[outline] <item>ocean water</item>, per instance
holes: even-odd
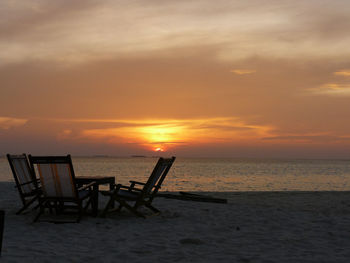
[[[172,191],[346,191],[350,190],[350,160],[277,160],[255,159],[213,159],[177,158],[165,181],[161,190]],[[77,176],[82,175],[92,176],[96,175],[115,176],[117,183],[128,184],[128,180],[146,181],[158,159],[156,158],[129,158],[107,157],[76,157],[72,156],[75,173]],[[0,181],[13,181],[11,171],[6,158],[1,157],[0,160]]]

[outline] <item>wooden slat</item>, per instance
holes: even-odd
[[[184,192],[180,192],[180,194],[175,194],[161,193],[157,193],[157,197],[161,197],[170,199],[174,199],[186,201],[209,202],[214,203],[227,203],[227,199],[218,198],[214,198],[214,197],[196,194],[188,193]]]

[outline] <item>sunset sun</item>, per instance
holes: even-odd
[[[162,152],[166,151],[162,148],[164,147],[158,147],[153,149],[155,150],[153,151],[158,152]]]

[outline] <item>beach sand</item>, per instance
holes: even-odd
[[[0,183],[0,209],[6,210],[5,225],[1,262],[350,262],[350,192],[241,192],[209,193],[214,196],[229,199],[229,204],[206,203],[172,200],[161,198],[155,199],[154,205],[162,211],[161,215],[150,217],[146,219],[137,218],[125,210],[120,214],[110,214],[105,218],[83,217],[81,223],[56,224],[45,222],[31,223],[37,211],[21,215],[15,215],[16,210],[21,206],[17,191],[14,187],[14,183]],[[102,208],[106,200],[101,198],[100,203]]]

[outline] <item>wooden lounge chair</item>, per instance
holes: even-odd
[[[12,171],[13,175],[21,200],[24,206],[15,213],[20,214],[25,210],[38,199],[38,195],[40,194],[40,190],[37,179],[36,179],[32,169],[29,164],[26,154],[18,155],[13,155],[7,154],[7,158]]]
[[[126,208],[136,215],[145,218],[145,215],[141,213],[138,209],[143,206],[149,208],[152,212],[157,213],[161,212],[151,204],[161,186],[161,185],[175,160],[175,157],[167,159],[160,157],[156,165],[147,182],[145,183],[133,181],[130,181],[131,185],[129,186],[124,186],[120,184],[115,185],[115,187],[113,191],[104,192],[105,195],[110,195],[110,199],[107,204],[101,216],[105,216],[108,211],[113,205],[116,200],[119,204],[119,208],[116,210],[119,211],[124,207]],[[140,188],[136,188],[135,185],[140,185]],[[132,202],[135,204],[131,205],[127,202]]]
[[[70,155],[64,156],[33,156],[29,155],[29,161],[33,168],[38,172],[40,179],[42,190],[42,194],[39,198],[40,210],[34,221],[35,223],[46,208],[56,212],[56,214],[64,214],[69,209],[77,209],[78,215],[76,222],[79,222],[83,213],[92,202],[97,192],[93,191],[94,181],[88,184],[79,188],[77,187],[71,157]],[[83,207],[83,201],[86,201],[86,205]]]

